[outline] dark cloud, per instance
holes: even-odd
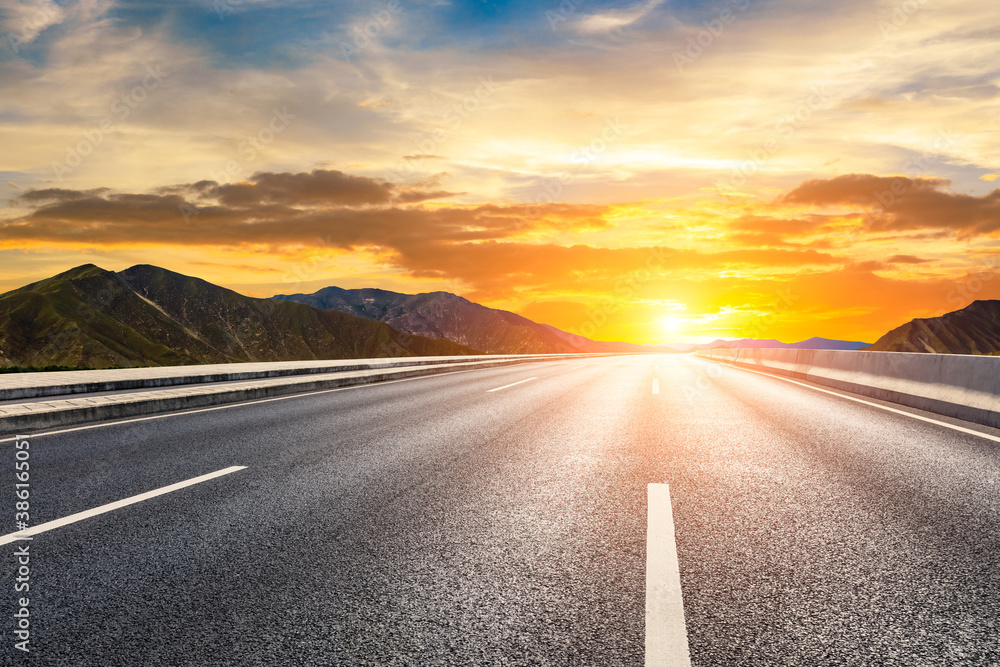
[[[386,180],[351,175],[335,170],[315,170],[311,172],[289,173],[257,172],[245,182],[229,184],[220,184],[208,181],[191,184],[190,188],[207,198],[217,199],[222,205],[233,207],[247,207],[265,204],[278,204],[298,206],[350,206],[383,205],[394,202],[409,203],[451,197],[454,193],[441,190],[429,192],[413,188],[401,188]]]
[[[866,224],[872,231],[937,229],[953,231],[965,236],[994,233],[1000,229],[1000,188],[980,197],[948,192],[949,180],[936,178],[883,177],[863,174],[850,174],[826,180],[818,179],[806,181],[782,197],[779,203],[824,206],[845,205],[857,207],[865,214]]]
[[[0,232],[11,238],[29,241],[96,245],[149,244],[228,247],[264,245],[274,248],[311,247],[372,250],[411,271],[435,271],[442,275],[456,275],[458,263],[448,263],[448,248],[474,254],[478,244],[487,242],[513,246],[528,245],[511,242],[515,236],[538,230],[572,231],[606,226],[607,206],[549,204],[536,206],[502,205],[423,207],[419,203],[451,195],[441,189],[422,190],[427,183],[404,187],[385,181],[319,169],[310,173],[258,173],[245,182],[225,185],[210,181],[163,187],[149,193],[135,194],[116,193],[106,189],[83,191],[63,190],[31,191],[20,197],[22,205],[34,210],[27,216],[0,224]],[[528,257],[532,252],[518,250],[519,256]]]
[[[222,204],[228,206],[246,206],[269,203],[293,205],[323,204],[344,205],[386,204],[392,199],[393,187],[390,183],[369,178],[348,175],[336,170],[315,170],[310,173],[256,173],[245,183],[219,185],[207,192],[217,197]]]
[[[805,181],[780,199],[786,203],[798,203],[818,205],[843,204],[858,204],[872,206],[878,204],[877,196],[884,191],[892,192],[893,188],[911,193],[922,192],[933,192],[950,184],[950,180],[933,178],[928,179],[900,177],[882,177],[865,174],[847,174],[830,179],[813,179]]]
[[[886,262],[890,264],[915,264],[926,263],[931,261],[911,255],[895,255],[888,258]]]
[[[15,200],[21,203],[29,205],[36,205],[51,202],[76,201],[90,197],[98,197],[111,190],[108,188],[99,188],[91,190],[83,191],[55,188],[30,190],[18,196]]]

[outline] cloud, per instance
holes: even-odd
[[[334,170],[316,170],[306,173],[279,173],[257,172],[246,181],[228,184],[205,180],[194,183],[161,187],[146,196],[115,194],[110,188],[100,188],[83,191],[58,188],[30,190],[15,198],[15,203],[38,206],[49,204],[40,210],[51,215],[71,215],[101,209],[113,216],[112,210],[129,210],[133,202],[149,205],[164,201],[168,207],[179,203],[179,197],[191,196],[192,202],[183,201],[192,213],[196,208],[213,202],[224,208],[250,213],[252,209],[291,207],[306,208],[373,206],[393,204],[408,204],[452,197],[455,193],[442,190],[424,190],[417,186],[401,187],[382,179],[350,175]]]
[[[591,14],[583,17],[575,23],[575,28],[582,33],[601,33],[630,26],[640,20],[651,11],[662,4],[664,0],[647,0],[647,1],[625,10],[614,10]]]
[[[840,264],[844,261],[816,250],[751,249],[703,252],[658,246],[617,248],[605,248],[579,244],[571,246],[487,241],[478,243],[421,243],[401,245],[393,263],[417,276],[457,279],[475,286],[478,295],[494,298],[510,297],[513,287],[536,289],[564,289],[573,284],[586,284],[588,290],[600,291],[602,285],[612,288],[616,281],[637,273],[652,276],[682,272],[714,272],[735,268],[797,268]]]
[[[830,179],[815,179],[806,181],[779,199],[783,204],[803,204],[823,207],[847,205],[866,213],[868,228],[874,231],[901,230],[949,230],[965,236],[991,234],[1000,231],[1000,189],[978,196],[948,192],[945,188],[951,183],[948,179],[934,178],[885,177],[865,174],[849,174]]]
[[[790,218],[773,217],[751,214],[742,216],[728,223],[727,227],[735,232],[734,236],[741,236],[745,238],[754,238],[769,239],[776,242],[785,243],[789,237],[799,237],[814,234],[826,221],[823,216],[814,216]]]
[[[786,203],[801,203],[821,206],[835,204],[856,204],[869,205],[877,202],[876,198],[881,191],[892,191],[894,184],[897,189],[912,192],[931,192],[950,183],[947,179],[930,178],[882,177],[865,174],[848,174],[830,179],[812,179],[804,182],[783,196],[781,200]]]
[[[31,205],[41,205],[47,203],[54,203],[72,201],[98,196],[111,190],[107,188],[100,188],[86,191],[82,191],[59,188],[47,188],[45,189],[29,190],[18,196],[15,201]]]
[[[886,260],[886,263],[891,264],[920,264],[929,262],[930,260],[921,258],[911,255],[893,255]]]
[[[158,243],[177,245],[234,246],[265,243],[276,247],[320,242],[344,248],[377,247],[400,249],[414,245],[508,239],[541,230],[558,231],[605,227],[606,206],[552,203],[539,205],[489,204],[468,206],[420,205],[454,195],[444,190],[427,190],[333,170],[315,170],[311,172],[257,172],[246,182],[223,184],[209,180],[157,188],[148,193],[121,193],[105,187],[85,190],[58,188],[28,190],[15,197],[16,205],[31,210],[27,215],[0,223],[0,229],[11,238],[52,242],[101,244]]]
[[[204,192],[204,196],[216,198],[225,206],[242,207],[265,204],[302,205],[357,205],[386,204],[393,200],[395,187],[391,183],[377,179],[349,175],[336,170],[315,170],[310,173],[255,173],[247,181],[233,184],[217,184]]]
[[[19,45],[30,44],[43,32],[47,29],[62,22],[67,14],[56,2],[50,0],[0,0],[0,32],[6,33],[10,42]]]
[[[920,98],[936,96],[975,99],[988,99],[996,96],[1000,89],[991,82],[997,74],[992,71],[980,73],[972,76],[938,75],[933,73],[933,68],[915,74],[914,80],[894,90],[886,91],[886,95],[897,95]]]

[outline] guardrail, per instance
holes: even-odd
[[[862,395],[977,423],[1000,428],[1000,357],[971,355],[888,352],[779,349],[719,349],[697,351],[696,356],[775,374],[796,378]]]
[[[30,432],[38,429],[76,425],[90,422],[140,416],[334,388],[450,372],[534,362],[614,355],[602,354],[551,354],[547,355],[483,355],[452,357],[417,357],[165,367],[0,375],[0,432]]]
[[[36,372],[0,374],[0,401],[48,396],[124,390],[206,383],[283,377],[344,371],[492,361],[524,361],[585,356],[608,356],[591,354],[533,354],[529,355],[474,355],[427,357],[398,357],[363,359],[324,360],[172,366],[74,371]]]

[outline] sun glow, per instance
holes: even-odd
[[[667,334],[674,335],[681,333],[684,328],[684,322],[680,317],[669,316],[671,317],[666,317],[661,320],[661,327]]]

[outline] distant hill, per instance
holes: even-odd
[[[473,350],[449,341],[409,335],[368,319],[287,302],[250,298],[208,282],[143,264],[118,273],[87,264],[0,296],[0,367],[38,367],[53,366],[103,368],[212,363],[426,355],[474,354]]]
[[[634,344],[595,341],[534,322],[512,312],[489,308],[448,292],[433,292],[412,295],[371,288],[349,290],[336,287],[328,287],[311,294],[277,295],[274,300],[295,302],[383,322],[397,329],[415,334],[447,339],[492,354],[568,353],[591,352],[648,352],[657,350]]]
[[[767,348],[807,349],[830,350],[857,350],[867,348],[870,344],[863,342],[847,341],[814,337],[795,343],[785,343],[772,339],[751,339],[727,340],[719,339],[706,344],[675,346],[686,351],[701,349],[732,348],[762,349]]]
[[[918,318],[892,330],[880,338],[869,349],[875,351],[1000,355],[1000,300],[977,300],[965,308],[933,318]]]
[[[788,347],[798,349],[835,350],[857,350],[869,347],[869,344],[865,342],[837,340],[818,337],[814,337],[797,343],[789,344]]]

